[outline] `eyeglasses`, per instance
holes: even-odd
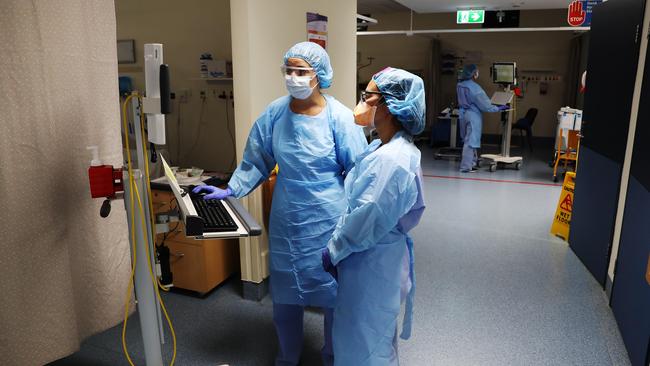
[[[378,95],[381,97],[389,96],[393,96],[393,95],[388,93],[384,93],[373,91],[372,91],[365,90],[361,91],[361,100],[364,102],[366,102],[368,98],[372,96],[373,95]]]
[[[297,76],[309,76],[314,75],[314,69],[311,67],[296,67],[284,65],[281,66],[281,71],[283,75],[290,75],[294,74]]]

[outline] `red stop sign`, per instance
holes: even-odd
[[[586,13],[583,8],[583,3],[579,0],[575,0],[569,5],[567,18],[569,25],[576,27],[581,25],[585,23],[586,17]]]

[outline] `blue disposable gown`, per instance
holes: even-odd
[[[412,241],[407,234],[419,221],[424,210],[419,151],[412,142],[412,138],[404,132],[398,132],[390,142],[379,148],[381,141],[375,140],[360,157],[345,181],[346,195],[348,208],[339,221],[328,246],[333,263],[337,265],[339,285],[338,298],[334,313],[333,337],[335,365],[347,366],[382,365],[398,365],[396,338],[398,317],[405,284],[411,282],[412,286],[407,300],[407,311],[402,337],[407,339],[410,334],[410,324],[414,285]],[[404,280],[404,274],[410,275],[410,281]],[[407,263],[407,271],[403,270],[403,263]]]
[[[482,124],[482,112],[499,112],[499,107],[492,105],[491,100],[480,86],[474,80],[470,79],[457,83],[457,89],[458,103],[460,111],[460,124],[461,136],[465,139],[466,124],[471,124],[471,134],[465,143],[469,143],[469,146],[473,148],[480,148],[481,144]]]
[[[310,116],[292,113],[289,104],[292,98],[285,96],[271,103],[255,123],[249,135],[243,158],[228,184],[236,197],[245,196],[266,180],[277,163],[279,171],[274,190],[269,226],[270,272],[271,291],[274,303],[308,306],[333,307],[337,290],[337,282],[322,268],[321,254],[339,218],[345,209],[344,192],[344,174],[352,168],[356,158],[367,146],[362,129],[354,123],[351,111],[332,97],[326,96],[327,105],[318,116]]]

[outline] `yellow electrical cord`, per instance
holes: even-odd
[[[135,232],[134,199],[130,194],[131,230],[133,261],[125,305],[125,315],[122,332],[122,344],[125,355],[130,365],[135,366],[128,352],[126,341],[126,330],[128,318],[129,306],[133,290],[136,261]],[[146,227],[144,216],[144,210],[138,188],[135,184],[132,172],[132,162],[128,135],[127,116],[127,107],[130,100],[134,97],[142,98],[138,94],[134,93],[125,99],[122,109],[122,116],[124,133],[125,147],[127,151],[127,160],[129,176],[129,185],[131,192],[135,192],[138,203],[138,207],[142,214],[142,226]],[[148,265],[151,278],[156,290],[156,295],[163,311],[170,328],[173,340],[173,355],[170,366],[173,366],[176,358],[176,336],[169,316],[159,291],[159,282],[153,271],[151,264],[151,255],[149,248],[148,235],[145,234],[146,253],[148,258]],[[145,158],[146,166],[147,183],[149,185],[148,162]],[[147,188],[151,204],[151,194],[150,187]],[[152,205],[150,205],[151,212],[153,215]],[[141,123],[144,117],[141,113]],[[142,122],[140,127],[144,130]]]
[[[153,197],[150,184],[151,178],[150,180],[149,158],[148,160],[149,153],[146,134],[144,127],[145,120],[143,114],[141,114],[141,127],[142,143],[144,147],[145,151],[145,176],[147,184],[147,192],[149,199],[149,206],[151,221],[151,226],[154,230],[153,234],[154,238],[154,245],[155,243],[155,238],[156,234],[155,230],[156,226],[153,214],[154,213],[153,206]],[[158,277],[156,277],[157,286],[165,292],[169,292],[169,289],[163,285]]]
[[[177,349],[176,344],[177,344],[175,332],[172,323],[160,294],[159,289],[161,285],[157,276],[154,275],[151,265],[151,255],[149,251],[150,245],[149,247],[148,237],[144,239],[146,246],[150,273],[156,289],[156,294],[164,314],[169,326],[173,341],[173,355],[170,365],[174,365]],[[153,199],[150,187],[149,165],[149,161],[148,157],[149,153],[147,146],[147,140],[144,127],[144,114],[141,112],[141,132],[143,143],[145,150],[145,161],[146,187],[149,197],[150,210],[152,219],[152,228],[155,228],[155,223],[153,220],[153,205],[152,203]],[[136,192],[139,204],[142,206],[138,190],[136,188]],[[142,220],[144,225],[144,217],[143,215]]]
[[[153,270],[151,264],[151,255],[149,249],[149,244],[147,236],[145,234],[145,244],[147,248],[146,252],[147,256],[149,271],[152,279],[152,283],[155,285],[156,295],[160,304],[171,331],[173,342],[173,354],[170,366],[173,366],[175,361],[176,355],[176,337],[174,329],[171,321],[165,306],[160,294],[156,279],[154,275]],[[135,191],[139,206],[142,211],[144,211],[139,191],[136,186]],[[142,224],[144,228],[146,225],[145,219],[142,215]]]
[[[132,213],[131,218],[131,233],[132,255],[133,257],[130,278],[126,296],[124,320],[122,330],[122,347],[130,366],[135,366],[128,352],[126,341],[126,332],[128,319],[129,307],[133,291],[134,283],[135,268],[137,259],[136,255],[135,238],[135,218],[133,214],[134,210],[134,202],[133,195],[130,195],[130,212]],[[132,192],[133,191],[134,185],[132,170],[132,165],[129,140],[128,136],[127,115],[126,111],[129,101],[137,94],[132,94],[126,98],[122,107],[122,117],[125,146],[127,153],[127,165],[129,180],[129,186]]]
[[[150,185],[149,161],[147,157],[149,156],[149,152],[147,142],[146,133],[144,127],[145,120],[143,114],[141,114],[141,127],[142,143],[145,150],[145,177],[147,184],[147,192],[149,199],[149,206],[151,221],[151,226],[154,230],[153,235],[155,244],[155,237],[156,233],[155,230],[156,226],[155,221],[153,214],[154,213],[153,206],[153,197]],[[157,286],[164,291],[167,292],[170,290],[160,283],[159,277],[156,277]]]

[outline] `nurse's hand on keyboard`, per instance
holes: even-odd
[[[204,200],[217,199],[221,200],[233,195],[233,191],[229,188],[225,189],[220,189],[220,188],[208,185],[201,185],[196,187],[192,191],[193,193],[198,194],[204,191],[205,195],[203,197]]]

